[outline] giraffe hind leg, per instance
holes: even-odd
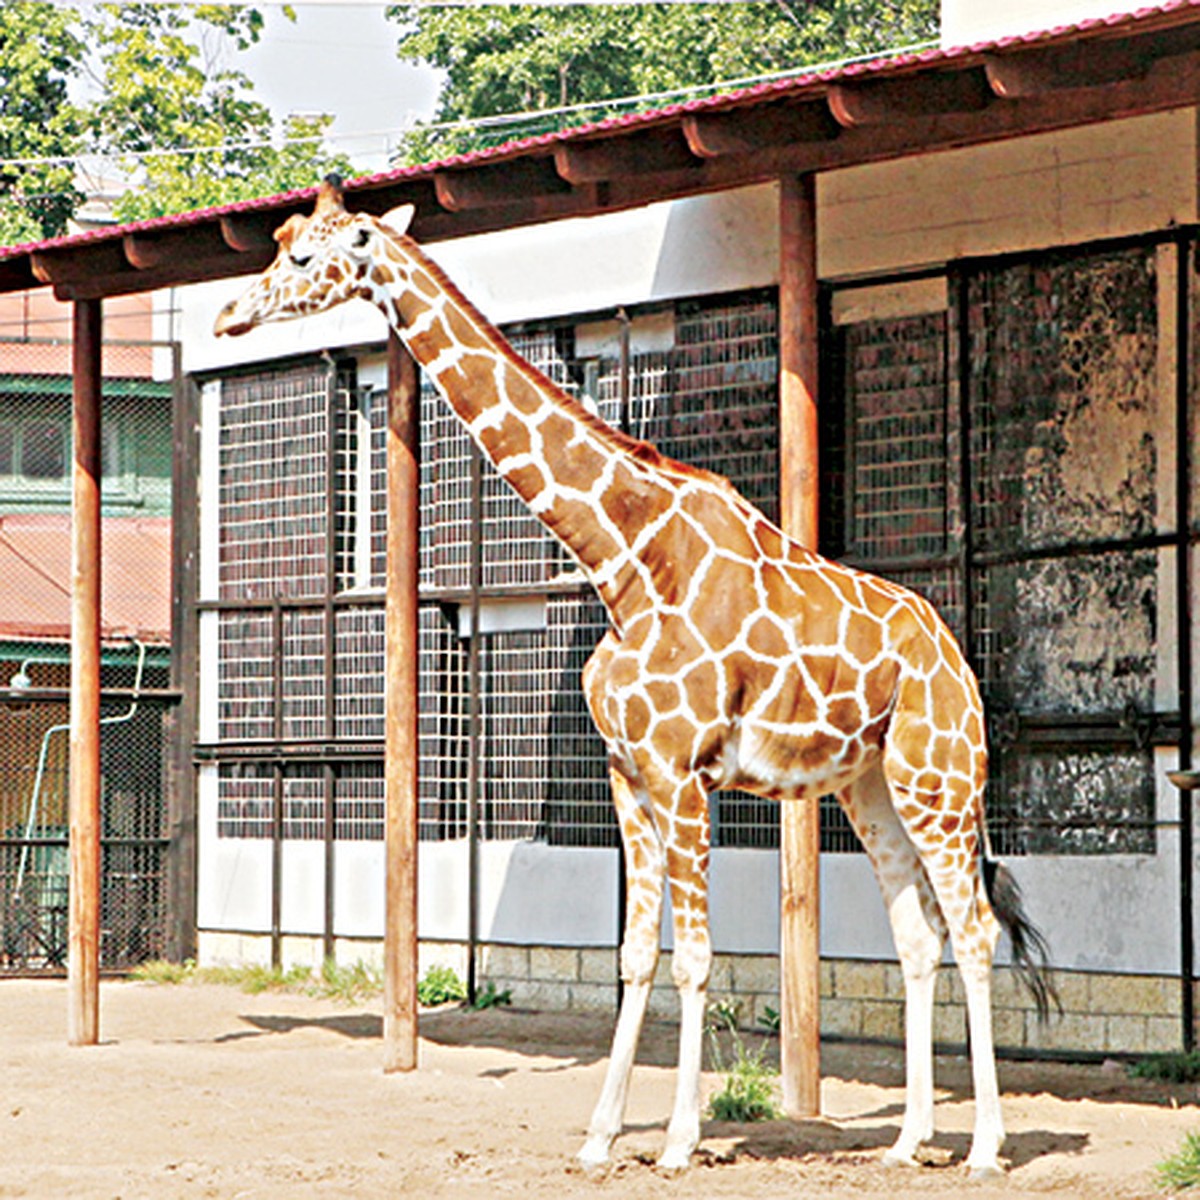
[[[948,931],[926,872],[895,811],[882,768],[875,767],[848,787],[839,798],[869,857],[884,900],[904,978],[905,990],[906,1098],[902,1129],[884,1161],[893,1165],[916,1165],[916,1149],[933,1135],[934,1126],[932,1019],[936,975]]]
[[[987,895],[979,846],[978,818],[983,806],[977,793],[958,797],[953,812],[946,811],[947,795],[915,792],[906,782],[912,772],[902,769],[887,773],[895,810],[921,860],[945,922],[965,991],[975,1104],[975,1125],[967,1165],[975,1179],[1002,1174],[998,1156],[1005,1138],[996,1073],[991,1010],[991,967],[1000,929]],[[944,831],[943,819],[953,818],[956,836],[951,842]]]

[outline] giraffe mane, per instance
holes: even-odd
[[[699,479],[741,497],[726,477],[702,468],[683,463],[665,454],[653,445],[615,428],[585,407],[578,399],[517,353],[502,332],[495,327],[436,262],[426,254],[420,244],[406,234],[399,234],[380,221],[389,239],[398,243],[428,271],[439,288],[443,289],[460,308],[475,321],[501,355],[517,370],[540,389],[553,393],[557,403],[575,419],[614,447],[652,468],[682,479]]]

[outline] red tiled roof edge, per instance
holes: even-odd
[[[426,163],[365,175],[345,182],[347,191],[426,177],[436,172],[494,161],[499,162],[563,142],[662,123],[684,113],[718,110],[820,88],[866,75],[885,76],[955,62],[996,51],[1076,39],[1123,27],[1131,29],[1168,17],[1200,11],[1200,0],[1168,0],[1160,4],[993,40],[949,48],[936,47],[897,53],[832,67],[800,70],[797,74],[735,90],[530,137]],[[133,233],[185,227],[218,217],[302,203],[316,198],[316,185],[292,191],[40,241],[0,248],[0,261],[51,248],[65,248],[109,241]]]

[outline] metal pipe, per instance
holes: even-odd
[[[282,875],[285,789],[284,764],[278,761],[273,767],[272,786],[271,918],[271,967],[278,970],[282,964]],[[285,701],[284,674],[285,666],[284,643],[284,615],[282,605],[277,602],[272,607],[272,709],[273,732],[277,742],[283,742]]]
[[[470,484],[469,636],[467,662],[468,708],[467,717],[467,817],[468,863],[467,995],[469,1004],[475,1003],[477,988],[479,812],[481,731],[480,676],[481,627],[480,598],[483,575],[482,550],[483,535],[482,472],[482,454],[472,446]]]
[[[40,747],[29,811],[27,818],[19,864],[12,896],[14,902],[19,902],[26,872],[32,832],[35,827],[40,801],[40,794],[47,762],[50,737],[56,733],[70,731],[70,722],[52,725],[45,730]],[[146,655],[146,645],[134,638],[131,643],[138,647],[138,658],[133,691],[129,709],[123,715],[99,719],[100,726],[129,722],[136,715]],[[31,660],[25,660],[13,682],[24,673]]]
[[[339,425],[339,395],[337,366],[326,353],[326,388],[325,535],[323,638],[323,735],[331,743],[337,736],[336,691],[336,615],[334,597],[338,589],[339,510],[338,471]],[[326,764],[323,773],[323,958],[327,961],[335,957],[335,914],[334,898],[336,863],[335,831],[336,773],[331,764]]]
[[[977,558],[974,540],[971,405],[971,367],[969,277],[964,271],[953,276],[956,334],[955,350],[958,393],[959,498],[962,534],[958,551],[962,598],[962,635],[964,649],[971,667],[978,669],[978,657],[975,652],[975,596],[974,571],[983,565]],[[946,377],[948,386],[950,374],[947,370]]]
[[[617,307],[616,316],[620,331],[619,354],[619,427],[622,433],[632,434],[631,390],[631,379],[632,352],[631,343],[631,320],[625,307]],[[623,942],[626,922],[628,918],[628,887],[627,866],[622,840],[618,836],[617,855],[617,930],[618,944],[616,990],[616,1005],[619,1012],[624,999],[625,986],[620,963],[620,946]],[[642,434],[646,432],[643,421]]]

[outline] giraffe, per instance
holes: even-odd
[[[347,212],[339,180],[322,183],[312,216],[294,215],[276,232],[277,258],[215,321],[216,334],[240,335],[263,322],[311,314],[356,297],[375,303],[494,466],[583,569],[605,605],[611,626],[583,671],[585,700],[608,749],[610,781],[627,867],[627,915],[619,959],[624,987],[607,1073],[578,1161],[587,1168],[605,1164],[622,1124],[633,1060],[657,964],[665,885],[670,884],[673,935],[672,977],[681,1001],[677,1090],[659,1166],[684,1169],[699,1140],[701,1046],[711,962],[707,893],[711,832],[707,796],[716,788],[736,788],[789,803],[836,793],[870,858],[891,923],[906,991],[906,1103],[901,1129],[886,1161],[906,1165],[933,1132],[932,1013],[935,976],[948,937],[966,990],[977,1118],[966,1166],[977,1177],[997,1173],[1004,1135],[993,1052],[989,975],[1001,924],[1012,933],[1014,956],[1028,971],[1041,1006],[1049,995],[1044,942],[1029,923],[1010,877],[987,854],[982,802],[987,760],[982,704],[976,680],[949,630],[928,602],[900,586],[828,561],[788,538],[721,477],[677,462],[608,426],[523,360],[404,231],[409,223]]]

